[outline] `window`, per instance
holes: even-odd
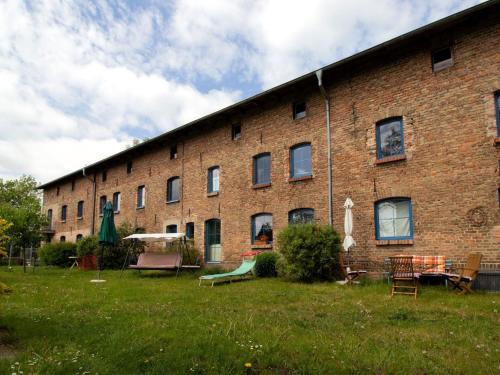
[[[377,123],[376,128],[377,154],[377,159],[382,159],[388,157],[405,154],[404,153],[403,123],[402,118],[392,118]]]
[[[105,169],[102,173],[102,182],[105,182],[107,179],[107,172]]]
[[[212,219],[205,222],[205,258],[207,262],[220,262],[222,257],[221,256],[221,221],[218,219]]]
[[[60,242],[66,242],[66,237],[64,236],[60,236]]]
[[[495,104],[496,118],[497,130],[497,134],[500,138],[500,91],[496,93],[495,94]]]
[[[306,103],[304,102],[300,102],[298,103],[294,103],[293,106],[293,118],[296,119],[300,119],[305,117],[306,115]]]
[[[189,239],[193,239],[194,237],[194,223],[192,222],[188,222],[190,223],[186,223],[186,233],[185,233],[187,238]]]
[[[72,180],[71,185],[71,190],[74,191],[75,187],[75,180]]]
[[[180,199],[180,178],[178,177],[171,177],[167,182],[167,202],[178,202]]]
[[[83,218],[84,210],[84,201],[79,201],[77,204],[77,218],[79,218],[79,219]]]
[[[128,161],[127,164],[127,174],[131,174],[132,172],[133,167],[133,163],[132,161]]]
[[[56,194],[58,197],[60,193],[60,189],[59,185],[56,189]]]
[[[61,211],[61,221],[65,222],[67,217],[67,206],[65,205],[63,205]]]
[[[253,184],[257,185],[260,184],[271,184],[271,157],[270,153],[265,153],[255,156],[253,159]]]
[[[213,167],[208,170],[208,192],[210,193],[219,192],[219,178],[220,176],[219,167]]]
[[[137,208],[144,208],[145,206],[145,186],[143,185],[141,186],[139,186],[137,190]]]
[[[172,147],[171,145],[170,152],[170,159],[172,160],[177,159],[178,155],[177,150],[177,145],[173,145]]]
[[[47,212],[47,217],[48,225],[49,229],[52,228],[52,224],[53,210],[51,209],[50,208]]]
[[[120,212],[121,200],[121,196],[120,192],[116,192],[114,193],[113,194],[113,209],[114,213],[118,213]]]
[[[290,211],[288,215],[288,220],[289,224],[301,224],[314,223],[314,209],[308,208],[301,208]]]
[[[411,239],[413,238],[412,217],[412,209],[411,200],[407,198],[395,198],[381,201],[376,203],[375,207],[376,225],[376,240],[392,240]]]
[[[449,46],[444,48],[438,49],[432,52],[432,59],[433,69],[434,71],[438,71],[449,67],[453,65],[453,60],[452,56],[451,47],[450,48]]]
[[[177,233],[177,225],[175,224],[171,224],[173,225],[167,225],[166,228],[166,233]]]
[[[267,213],[257,214],[252,217],[252,244],[261,245],[272,244],[273,238],[272,219],[272,215]]]
[[[102,216],[104,212],[104,208],[106,204],[107,200],[107,197],[104,195],[100,197],[99,204],[99,214]]]
[[[307,143],[308,144],[303,144],[297,145],[291,148],[290,157],[290,177],[295,178],[310,176],[312,175],[311,156],[311,145]]]
[[[76,242],[78,242],[82,240],[83,239],[83,235],[81,234],[77,234],[76,238]]]
[[[232,138],[233,140],[237,140],[241,138],[241,124],[237,123],[232,125]]]

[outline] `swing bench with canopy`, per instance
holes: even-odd
[[[175,252],[145,252],[140,254],[137,261],[137,264],[128,266],[129,269],[144,270],[175,270],[177,275],[181,269],[196,269],[200,268],[197,258],[193,260],[194,254],[191,254],[189,247],[187,243],[187,239],[184,233],[138,233],[125,237],[124,239],[134,241],[134,246],[138,241],[151,242],[164,242],[173,244],[177,244]],[[121,271],[122,273],[130,257],[130,248],[127,253],[126,258]],[[188,264],[183,264],[184,258],[187,258]]]

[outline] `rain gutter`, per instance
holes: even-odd
[[[330,99],[324,87],[322,80],[323,73],[323,69],[320,69],[315,72],[318,80],[318,86],[322,96],[323,96],[325,105],[326,125],[327,149],[327,162],[328,166],[327,170],[328,188],[328,221],[329,225],[333,225],[333,216],[332,211],[333,199],[332,176],[332,165],[331,140],[330,111]]]

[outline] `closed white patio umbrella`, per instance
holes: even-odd
[[[352,208],[354,205],[351,199],[347,198],[344,204],[345,212],[344,226],[345,236],[343,243],[343,248],[347,253],[351,247],[356,245],[356,244],[352,236],[353,228],[353,221]]]

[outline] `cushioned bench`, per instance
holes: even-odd
[[[144,270],[176,270],[178,271],[181,266],[182,262],[182,258],[180,254],[176,253],[162,253],[146,252],[141,254],[140,254],[136,265],[130,265],[129,268],[131,269]]]

